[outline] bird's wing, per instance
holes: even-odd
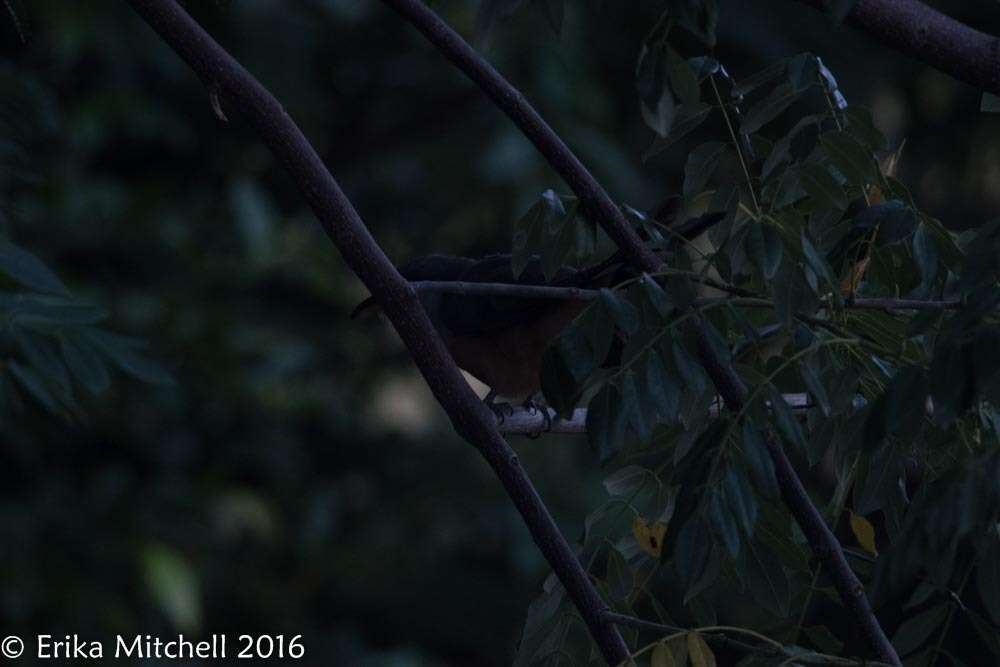
[[[539,298],[445,294],[442,304],[442,320],[451,332],[460,335],[485,335],[518,326],[529,325],[563,304],[558,300]],[[460,280],[469,282],[529,285],[544,285],[553,284],[577,286],[575,278],[579,272],[567,270],[562,272],[551,283],[547,282],[537,259],[531,260],[517,280],[513,276],[510,255],[492,255],[476,262],[463,273]]]

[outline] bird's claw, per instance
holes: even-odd
[[[500,402],[495,400],[496,396],[495,392],[490,391],[483,400],[484,404],[491,410],[497,419],[499,424],[503,424],[507,416],[513,416],[514,412],[514,408],[509,402]]]
[[[540,412],[543,417],[543,425],[541,429],[527,434],[528,439],[537,439],[544,432],[551,430],[552,424],[552,419],[549,410],[546,406],[535,401],[532,396],[523,402],[522,406],[526,409],[532,412]]]

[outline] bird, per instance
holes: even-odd
[[[433,325],[458,366],[490,388],[485,400],[492,409],[498,397],[505,400],[497,405],[509,407],[514,402],[521,402],[527,407],[533,407],[541,389],[540,373],[545,349],[590,303],[580,298],[559,299],[481,294],[461,294],[421,289],[419,298]],[[623,252],[618,251],[600,263],[578,269],[563,267],[548,281],[538,257],[530,258],[520,275],[514,277],[511,254],[492,254],[479,259],[453,255],[435,254],[417,258],[399,266],[398,272],[409,282],[434,281],[570,287],[592,289],[609,286],[636,275]],[[725,217],[724,213],[710,212],[673,227],[671,236],[663,242],[672,246],[679,239],[693,239]],[[657,208],[652,217],[661,225],[670,225],[679,208],[676,198],[672,198]],[[354,319],[378,305],[372,296],[359,303],[350,316]],[[665,251],[670,248],[662,247],[653,250]]]
[[[485,401],[491,405],[496,398],[530,404],[540,391],[540,369],[545,348],[588,304],[587,300],[541,298],[479,294],[458,294],[421,289],[419,298],[433,325],[458,366],[490,388]],[[513,274],[511,254],[496,254],[477,259],[450,255],[434,254],[415,259],[398,267],[399,273],[410,282],[437,281],[590,288],[605,286],[623,262],[615,258],[584,269],[561,269],[551,281],[546,280],[538,258],[531,258],[517,279]],[[378,304],[370,297],[359,304],[351,314],[354,319]]]

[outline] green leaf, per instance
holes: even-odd
[[[667,372],[666,367],[658,351],[652,348],[647,354],[644,367],[645,375],[645,391],[656,406],[659,418],[665,423],[671,423],[676,420],[680,406],[681,388],[673,377]]]
[[[543,352],[540,374],[541,388],[548,404],[561,416],[566,416],[575,407],[580,395],[583,385],[600,363],[585,336],[574,323],[566,327],[563,331]]]
[[[760,87],[780,78],[786,72],[787,60],[781,60],[771,65],[738,83],[733,90],[733,95],[739,97],[745,96]]]
[[[801,165],[799,174],[800,184],[809,196],[821,207],[832,207],[841,211],[847,208],[848,204],[847,196],[843,189],[832,176],[826,167],[815,163]]]
[[[713,542],[707,522],[700,515],[696,514],[688,519],[678,534],[674,557],[677,570],[686,591],[697,584],[707,567]]]
[[[674,340],[672,346],[673,359],[682,379],[684,389],[696,395],[700,396],[707,386],[707,379],[704,371],[698,362],[693,359],[679,342]]]
[[[774,277],[781,264],[784,244],[780,234],[769,224],[751,222],[748,227],[748,231],[745,241],[746,251],[750,259],[761,272],[765,279],[769,281]]]
[[[838,290],[838,284],[831,271],[826,261],[819,253],[808,237],[804,228],[800,234],[801,246],[806,263],[813,272],[824,281],[827,285],[835,290]]]
[[[625,435],[627,416],[622,404],[621,395],[617,388],[609,383],[604,385],[589,403],[586,424],[588,440],[593,450],[598,453],[602,464],[613,458],[623,447]]]
[[[943,623],[948,613],[949,605],[944,603],[922,612],[904,622],[893,636],[892,643],[899,655],[905,657],[920,648],[928,639]]]
[[[780,495],[773,464],[764,439],[760,433],[748,420],[744,420],[742,427],[742,452],[756,487],[765,498],[778,499]]]
[[[645,404],[640,395],[639,381],[633,369],[628,369],[621,378],[622,400],[628,415],[628,421],[641,444],[648,444],[652,437],[653,428],[655,424],[655,415],[646,414]]]
[[[69,291],[54,273],[39,259],[29,252],[9,242],[0,242],[0,271],[22,286],[41,292],[63,296],[69,296]]]
[[[669,321],[674,310],[674,306],[666,293],[653,278],[644,273],[640,279],[640,284],[646,298],[653,307],[660,319],[665,322]]]
[[[724,492],[722,488],[717,488],[710,496],[708,502],[708,516],[713,532],[725,547],[730,556],[735,559],[739,555],[741,540],[736,519],[724,501]]]
[[[755,540],[746,542],[744,565],[740,570],[739,574],[747,586],[750,595],[755,602],[779,618],[787,618],[790,604],[790,589],[788,577],[782,565],[782,559],[767,547]]]
[[[729,465],[726,470],[724,481],[725,498],[731,515],[735,517],[747,537],[752,537],[757,518],[758,509],[756,499],[745,474],[742,469],[734,465]]]
[[[96,395],[105,392],[110,383],[107,367],[97,354],[91,348],[72,338],[64,336],[60,338],[60,352],[69,370],[77,380],[89,393]]]
[[[784,83],[775,88],[770,95],[749,109],[742,122],[740,128],[741,133],[748,134],[756,132],[768,123],[775,119],[800,97],[803,91],[796,88],[789,83]]]
[[[851,106],[845,110],[844,114],[847,120],[847,130],[871,151],[883,151],[887,146],[887,142],[885,137],[875,125],[871,112],[863,107]]]
[[[626,560],[616,548],[612,547],[608,549],[607,574],[608,590],[613,600],[626,600],[633,590],[635,581],[634,575]]]
[[[820,408],[824,416],[830,416],[832,409],[829,397],[821,380],[813,358],[809,358],[798,365],[799,372],[808,391]]]
[[[805,439],[800,426],[791,409],[773,384],[768,386],[769,398],[776,428],[784,440],[801,450],[805,452]]]
[[[703,191],[711,178],[721,159],[728,147],[725,142],[708,142],[696,148],[688,156],[685,166],[685,174],[683,186],[684,197],[689,199]]]
[[[616,471],[604,479],[603,485],[608,494],[612,496],[630,496],[638,490],[645,482],[647,476],[651,475],[650,471],[639,466],[629,465]]]
[[[819,81],[819,62],[815,55],[808,53],[801,53],[789,59],[786,74],[789,82],[793,89],[801,93]]]
[[[136,340],[91,328],[81,329],[81,335],[92,345],[98,349],[123,371],[144,382],[160,385],[172,385],[174,381],[171,375],[159,364],[147,358],[138,352],[138,348],[142,347],[142,343]]]
[[[878,173],[878,169],[871,152],[862,145],[852,135],[842,131],[831,131],[820,135],[820,143],[832,160],[834,165],[851,184],[860,185],[874,182]]]
[[[636,333],[640,326],[640,320],[639,313],[635,306],[615,292],[606,288],[601,288],[599,298],[601,303],[611,315],[616,325],[626,334],[630,336]]]
[[[23,389],[51,413],[58,414],[65,414],[62,408],[46,387],[41,377],[32,369],[24,366],[13,360],[9,360],[6,365]]]
[[[655,137],[653,144],[643,153],[642,160],[647,160],[661,153],[669,148],[679,140],[700,126],[709,116],[715,107],[704,102],[700,101],[688,104],[681,105],[677,110],[668,134]]]

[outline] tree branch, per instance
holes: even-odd
[[[542,433],[581,434],[586,432],[587,408],[576,408],[568,419],[559,418],[552,408],[545,407],[533,408],[513,407],[511,413],[497,418],[498,428],[504,434],[535,435]],[[803,393],[782,395],[785,401],[794,412],[801,412],[812,407],[807,394]],[[710,415],[714,417],[719,415],[719,404],[714,402],[709,408]]]
[[[519,92],[454,31],[420,0],[382,0],[409,21],[457,67],[478,85],[511,119],[574,191],[588,215],[602,227],[639,270],[655,274],[661,262],[641,240],[603,188]],[[873,613],[861,583],[847,564],[841,546],[810,499],[790,461],[773,433],[769,433],[768,450],[773,460],[782,495],[818,558],[825,563],[843,601],[881,659],[894,665],[901,665],[900,660]],[[702,319],[696,312],[687,326],[693,336],[700,361],[729,409],[739,412],[748,394],[747,387],[732,367],[721,363],[710,342]]]
[[[477,295],[484,296],[575,300],[594,300],[600,296],[600,290],[581,288],[544,285],[527,285],[507,283],[489,283],[454,281],[415,281],[410,284],[417,291],[427,291],[470,296]],[[845,301],[844,307],[848,309],[867,310],[954,310],[963,307],[959,300],[930,300],[874,297],[870,298],[857,298]],[[707,298],[696,300],[695,306],[722,300],[731,300],[737,305],[760,307],[774,306],[767,299],[737,287],[707,279],[705,283],[713,288],[738,294],[740,298],[732,299],[725,297]],[[687,272],[676,272],[683,275]]]
[[[516,454],[498,432],[493,415],[471,390],[433,327],[413,288],[401,277],[371,235],[353,207],[304,135],[273,95],[205,32],[174,0],[129,0],[130,5],[199,76],[210,90],[226,98],[245,114],[266,144],[288,170],[323,227],[348,264],[376,298],[408,348],[431,389],[449,417],[456,431],[482,453],[501,481],[532,534],[533,539],[561,581],[607,661],[616,664],[628,658],[628,651],[616,627],[601,616],[606,606],[523,469]]]
[[[883,43],[981,90],[1000,95],[1000,41],[994,36],[981,32],[943,14],[917,0],[857,0],[847,17],[847,23],[867,32]],[[824,11],[830,4],[829,0],[797,0],[803,4]]]

